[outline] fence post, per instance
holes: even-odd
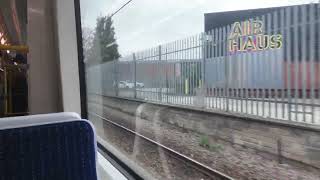
[[[201,84],[201,107],[204,108],[205,108],[206,92],[206,87],[205,74],[206,74],[205,72],[205,68],[207,52],[206,50],[207,46],[207,37],[205,32],[203,33],[202,34],[202,55],[201,72],[202,79]]]
[[[225,45],[223,46],[224,50],[223,52],[225,57],[225,88],[226,106],[226,110],[228,113],[229,109],[229,94],[230,96],[229,87],[229,57],[228,52],[229,54],[228,47],[228,37],[231,27],[229,26],[227,26],[227,30],[225,27],[223,35],[224,33],[225,38],[223,38]]]
[[[119,96],[119,89],[118,74],[118,68],[117,64],[118,64],[116,60],[113,61],[114,65],[114,71],[115,85],[115,92],[116,90],[115,95],[118,96]]]
[[[133,53],[133,57],[134,69],[134,99],[138,98],[137,97],[137,78],[136,63],[136,58],[135,53]]]
[[[168,56],[167,48],[166,46],[165,55],[165,63],[164,70],[165,68],[166,77],[165,81],[167,82],[165,82],[166,86],[165,84],[166,88],[166,103],[170,102],[169,101],[169,91],[168,87],[169,89],[168,76],[168,59],[167,55]]]
[[[159,88],[158,95],[158,99],[161,103],[162,101],[162,89],[161,85],[162,87],[161,82],[161,74],[158,74],[158,83],[157,83],[159,87],[157,88]],[[158,49],[159,59],[159,63],[158,63],[161,67],[161,60],[162,56],[161,58],[162,54],[161,49],[161,45],[159,45]],[[157,69],[159,70],[159,66]]]

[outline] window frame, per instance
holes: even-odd
[[[86,86],[86,79],[84,59],[83,48],[81,19],[81,15],[80,0],[74,0],[75,15],[76,29],[77,47],[78,55],[79,80],[80,86],[80,91],[81,113],[81,117],[84,119],[88,119],[87,97]],[[97,142],[98,151],[99,151],[101,155],[105,158],[121,173],[127,178],[130,180],[133,179],[139,179],[137,180],[144,179],[140,176],[124,162],[122,161],[117,157],[101,144],[102,143]]]

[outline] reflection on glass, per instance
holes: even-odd
[[[93,122],[98,132],[100,143],[117,155],[139,174],[145,178],[166,179],[216,179],[225,178],[248,179],[252,178],[263,179],[316,179],[320,176],[319,161],[312,158],[318,155],[319,151],[310,151],[310,147],[317,148],[311,137],[318,139],[320,135],[301,128],[307,126],[315,129],[320,123],[320,104],[319,23],[320,15],[319,4],[311,1],[255,1],[241,2],[233,0],[220,1],[206,0],[189,1],[175,0],[91,1],[81,0],[83,41],[86,70],[89,119]]]
[[[9,116],[24,115],[28,113],[28,96],[27,73],[27,56],[28,48],[25,46],[27,41],[27,1],[23,0],[18,2],[14,0],[2,0],[0,3],[0,117]]]

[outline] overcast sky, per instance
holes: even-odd
[[[117,42],[119,46],[120,55],[124,56],[133,52],[176,40],[191,36],[204,31],[204,13],[218,12],[236,10],[284,6],[288,5],[303,4],[314,2],[315,3],[320,1],[316,0],[134,0],[113,17],[114,24]],[[96,17],[104,15],[110,15],[129,0],[81,0],[82,26],[94,29],[96,22]]]

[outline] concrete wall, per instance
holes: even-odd
[[[152,120],[155,112],[160,109],[162,109],[159,113],[159,119],[164,122],[183,128],[212,136],[228,142],[234,146],[239,146],[255,150],[258,153],[264,154],[269,158],[287,163],[297,163],[303,165],[309,165],[320,169],[320,128],[296,123],[284,122],[267,119],[257,119],[245,117],[237,117],[227,113],[211,112],[199,110],[193,110],[186,108],[167,107],[163,109],[163,105],[145,103],[144,106],[140,106],[143,102],[133,101],[109,97],[104,99],[104,105],[129,114],[134,115],[138,107],[143,108],[141,117],[147,120]]]

